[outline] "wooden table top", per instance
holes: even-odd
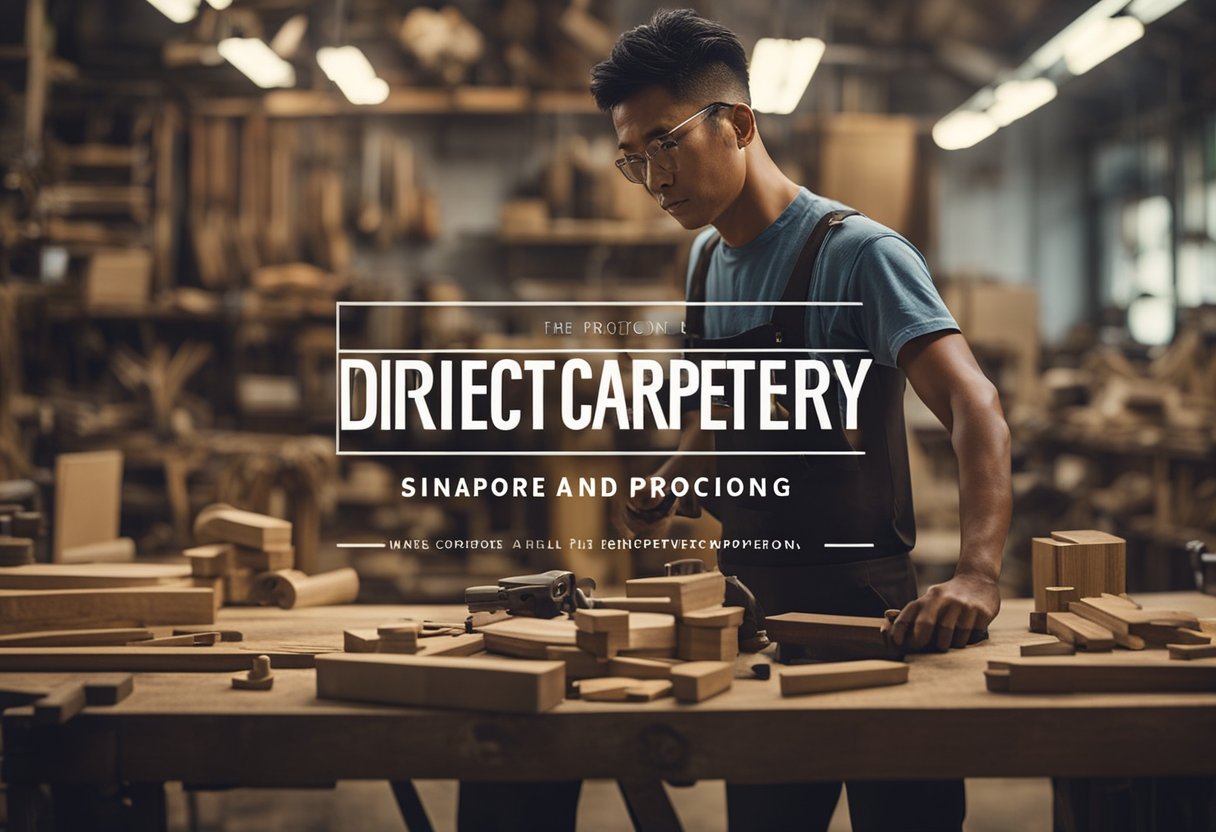
[[[151,782],[172,780],[211,785],[315,785],[346,779],[460,778],[499,779],[654,777],[676,780],[719,778],[757,782],[834,778],[916,778],[973,776],[1126,776],[1215,774],[1216,693],[1027,695],[989,693],[982,673],[989,660],[1016,657],[1020,644],[1043,638],[1027,631],[1028,599],[1006,600],[987,643],[945,653],[912,656],[908,685],[782,698],[776,680],[740,679],[728,693],[692,706],[669,699],[646,703],[596,703],[568,700],[546,714],[526,716],[397,707],[317,700],[313,670],[277,670],[273,691],[233,691],[229,673],[140,673],[132,696],[117,706],[88,708],[64,726],[33,726],[29,708],[11,708],[5,715],[5,779]],[[287,611],[265,608],[229,608],[220,612],[219,626],[244,631],[246,648],[340,649],[343,629],[368,628],[402,617],[460,618],[459,607],[349,606]],[[1135,596],[1146,607],[1188,610],[1202,617],[1216,617],[1216,598],[1194,593]],[[49,686],[81,674],[0,674],[5,685]],[[1168,661],[1164,649],[1115,652],[1118,657],[1148,663]],[[768,657],[741,656],[739,670]],[[1081,655],[1068,659],[1101,661],[1103,655]]]

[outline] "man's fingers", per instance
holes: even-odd
[[[956,626],[959,622],[962,609],[958,604],[948,604],[942,612],[937,622],[935,641],[938,649],[946,652],[951,646],[955,638]]]
[[[927,646],[931,641],[937,622],[939,611],[938,607],[931,605],[927,605],[920,610],[912,628],[908,644],[912,649],[921,649]]]
[[[892,630],[895,621],[900,614],[900,610],[896,609],[889,609],[885,611],[882,624],[880,626],[880,632],[886,634],[890,634]]]
[[[966,646],[969,642],[971,634],[974,629],[979,615],[978,611],[972,608],[965,610],[959,618],[953,637],[952,647],[961,648]]]
[[[907,604],[896,618],[891,628],[891,638],[897,646],[904,646],[910,630],[917,618],[920,608],[920,600]]]

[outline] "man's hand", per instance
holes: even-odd
[[[1000,596],[996,580],[978,575],[957,575],[950,580],[930,587],[923,596],[905,606],[892,623],[889,616],[883,626],[883,631],[889,631],[895,644],[913,650],[934,646],[938,649],[960,648],[967,645],[973,631],[986,629],[999,612]]]

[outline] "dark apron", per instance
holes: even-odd
[[[756,596],[767,615],[796,611],[879,616],[888,608],[900,608],[918,596],[908,553],[916,542],[903,415],[904,376],[900,370],[874,364],[868,370],[857,407],[857,430],[845,431],[835,375],[823,397],[832,425],[824,430],[809,407],[806,430],[760,431],[757,425],[714,432],[717,451],[796,450],[819,451],[865,451],[864,455],[719,455],[715,457],[719,479],[760,477],[771,484],[778,476],[790,479],[789,497],[725,497],[704,501],[722,523],[722,540],[795,540],[799,549],[723,549],[718,553],[721,571],[738,576]],[[770,322],[729,338],[704,338],[704,306],[687,306],[686,346],[722,352],[689,353],[690,358],[794,359],[813,356],[815,351],[774,353],[748,352],[766,348],[806,348],[806,306],[775,306]],[[788,280],[781,301],[805,303],[817,256],[834,229],[857,211],[827,213],[812,230]],[[720,239],[716,234],[702,249],[689,287],[688,301],[704,301],[710,258]],[[755,402],[759,393],[757,373],[747,373],[744,401]],[[830,367],[833,360],[857,361],[859,354],[820,354]],[[836,548],[824,544],[870,543],[870,548]],[[792,404],[778,397],[776,402],[792,415]],[[792,372],[782,381],[792,392]]]

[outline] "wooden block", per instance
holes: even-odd
[[[241,642],[243,639],[243,632],[229,629],[220,629],[199,625],[191,627],[174,627],[172,631],[173,635],[182,635],[204,633],[218,633],[219,641],[224,642]]]
[[[729,662],[699,661],[673,666],[670,671],[673,685],[673,694],[679,702],[691,703],[700,702],[717,695],[730,689],[733,683],[733,664]]]
[[[229,544],[233,546],[235,565],[251,569],[256,572],[282,571],[294,568],[295,564],[295,547],[289,546],[267,550],[260,550],[233,544]]]
[[[629,623],[627,653],[638,655],[644,652],[664,653],[675,650],[677,643],[677,628],[675,618],[669,614],[646,612],[634,612],[629,614]]]
[[[0,672],[216,672],[246,670],[253,654],[248,650],[218,647],[203,649],[192,647],[171,647],[149,648],[126,646],[0,648]],[[315,657],[313,653],[269,651],[275,666],[281,668],[308,668],[314,666]]]
[[[713,628],[738,627],[743,623],[744,611],[743,607],[727,607],[726,606],[693,611],[685,614],[680,618],[680,623],[692,627],[706,627]]]
[[[582,630],[576,630],[576,643],[577,647],[601,659],[610,659],[629,646],[628,635],[620,632],[589,632]]]
[[[625,700],[631,702],[641,702],[652,701],[670,695],[673,689],[673,682],[668,679],[650,679],[646,680],[635,680],[635,684],[625,690]]]
[[[316,657],[317,696],[326,699],[342,699],[400,705],[481,710],[514,713],[542,713],[561,703],[565,688],[565,664],[557,661],[521,661],[491,658],[470,659],[396,655],[366,655],[334,653]]]
[[[1206,644],[1168,644],[1167,648],[1170,659],[1181,660],[1187,660],[1209,658],[1216,658],[1216,645],[1210,642]]]
[[[107,628],[101,629],[63,630],[26,632],[0,636],[0,647],[75,646],[118,646],[153,638],[153,632],[144,628]]]
[[[625,677],[601,677],[580,680],[574,685],[580,699],[588,701],[626,701],[626,691],[640,684],[642,680]]]
[[[379,649],[380,638],[376,630],[345,630],[343,634],[344,651],[352,653],[377,653]]]
[[[807,658],[836,660],[859,659],[901,659],[905,652],[893,643],[887,634],[882,632],[883,618],[829,615],[809,613],[787,613],[782,615],[766,617],[765,625],[769,638],[779,643],[799,645]]]
[[[224,543],[216,543],[184,549],[182,553],[190,562],[191,574],[197,577],[222,577],[235,567],[235,548],[232,544]]]
[[[672,601],[666,598],[640,598],[618,597],[598,597],[594,600],[597,608],[620,610],[635,612],[647,612],[665,614],[669,614],[673,612],[674,605]]]
[[[1076,651],[1075,645],[1054,638],[1048,641],[1041,641],[1020,645],[1020,656],[1074,655]]]
[[[717,571],[692,574],[626,580],[626,596],[632,598],[667,598],[671,608],[665,611],[678,615],[701,609],[723,605],[725,594],[725,577]]]
[[[1069,587],[1045,587],[1046,612],[1069,612],[1069,603],[1081,599],[1075,588]]]
[[[379,640],[379,653],[396,653],[413,654],[418,651],[421,626],[416,623],[395,623],[377,627],[377,633]]]
[[[219,639],[219,632],[200,632],[164,637],[136,640],[129,642],[128,646],[153,648],[166,647],[190,647],[213,646]]]
[[[88,544],[104,543],[118,539],[123,459],[121,452],[108,450],[83,453],[61,454],[56,458],[55,481],[55,504],[53,542],[53,560],[61,562],[64,550]]]
[[[258,577],[251,569],[234,567],[225,572],[222,578],[224,604],[237,605],[260,603],[255,595]]]
[[[1117,638],[1118,644],[1127,641],[1131,644],[1162,646],[1172,641],[1185,642],[1199,642],[1203,635],[1196,636],[1192,631],[1199,625],[1198,619],[1191,613],[1177,611],[1133,608],[1120,601],[1105,597],[1086,597],[1070,605],[1070,609],[1079,615],[1109,628],[1124,639]]]
[[[1050,538],[1036,538],[1032,538],[1032,581],[1035,603],[1034,610],[1042,612],[1046,612],[1046,586],[1061,586],[1058,567],[1058,551],[1070,544]]]
[[[194,523],[194,533],[200,543],[225,542],[233,543],[259,550],[280,549],[291,546],[292,524],[285,520],[238,509],[230,505],[217,503],[208,506],[200,512]]]
[[[0,536],[0,567],[9,568],[16,568],[34,563],[34,541],[28,538],[5,536]]]
[[[1047,625],[1049,633],[1056,636],[1062,641],[1072,644],[1078,648],[1093,652],[1109,651],[1115,646],[1115,635],[1110,629],[1068,611],[1067,613],[1047,613]]]
[[[573,646],[546,645],[544,658],[549,660],[562,661],[566,663],[566,676],[568,680],[575,680],[601,677],[611,675],[632,675],[628,673],[619,673],[611,670],[611,662],[597,657],[592,654]],[[639,674],[634,678],[645,678]]]
[[[0,590],[0,632],[82,628],[86,629],[203,623],[213,622],[215,614],[213,592],[204,589],[169,587],[142,587],[69,590]]]
[[[284,570],[277,572],[259,573],[254,581],[253,597],[261,603],[274,603],[283,609],[289,609],[351,603],[358,597],[359,583],[357,572],[350,567],[309,576],[296,570]]]
[[[577,629],[590,633],[613,632],[621,634],[627,634],[629,629],[629,612],[621,610],[597,609],[577,609],[574,619]]]
[[[485,643],[482,634],[478,633],[449,636],[439,636],[425,639],[421,642],[416,655],[433,657],[438,656],[455,657],[470,656],[485,651]]]
[[[263,691],[273,689],[274,676],[271,670],[270,657],[263,654],[254,657],[251,669],[241,676],[232,677],[231,685],[234,689]]]
[[[87,309],[115,308],[124,309],[138,309],[147,306],[151,281],[152,262],[151,253],[145,248],[131,248],[97,249],[89,259],[84,275],[82,300]]]
[[[716,628],[692,627],[682,624],[678,628],[677,656],[687,661],[732,661],[738,654],[738,628]]]
[[[1095,554],[1090,556],[1101,563],[1101,586],[1097,592],[1081,592],[1082,597],[1100,594],[1104,592],[1118,595],[1126,592],[1126,544],[1124,539],[1104,532],[1093,530],[1076,530],[1051,533],[1054,539],[1068,542],[1090,548]],[[1091,566],[1093,573],[1097,575],[1097,566]],[[1061,583],[1066,583],[1062,576]]]
[[[648,658],[619,655],[606,663],[606,673],[601,675],[623,676],[641,679],[663,679],[670,678],[674,664],[669,661]]]
[[[92,706],[110,706],[115,705],[124,700],[134,691],[133,675],[126,673],[118,674],[101,674],[91,677],[83,683],[84,692],[87,705]]]
[[[547,646],[560,646],[575,647],[577,629],[573,621],[565,618],[541,619],[523,616],[511,616],[504,620],[485,625],[479,629],[485,638],[485,647],[488,652],[522,658],[545,659]]]
[[[899,662],[880,660],[856,661],[806,665],[782,670],[779,674],[782,696],[789,696],[872,687],[905,684],[908,680],[909,665]]]
[[[1213,641],[1210,636],[1198,631],[1186,628],[1160,624],[1150,623],[1132,624],[1133,637],[1140,637],[1149,647],[1164,647],[1170,644],[1183,644],[1200,645],[1209,644]]]
[[[1029,630],[1034,633],[1047,634],[1047,611],[1030,611],[1029,618]]]
[[[33,715],[35,723],[45,725],[64,724],[85,707],[86,701],[85,692],[81,683],[69,682],[55,687],[45,696],[34,703]]]
[[[1146,643],[1143,638],[1131,634],[1129,625],[1119,614],[1112,614],[1101,608],[1079,601],[1072,601],[1070,605],[1070,612],[1082,618],[1110,631],[1116,644],[1129,649],[1138,650],[1146,648]]]
[[[135,554],[135,547],[133,539],[124,537],[100,542],[68,547],[64,547],[59,553],[58,562],[75,564],[94,563],[128,563],[134,560]]]
[[[147,563],[108,563],[38,564],[0,568],[0,589],[73,589],[119,587],[185,585],[190,576],[190,569],[186,565]]]
[[[1088,659],[1083,662],[1056,657],[1046,658],[1026,658],[989,662],[989,671],[1003,672],[1007,676],[1001,689],[1013,693],[1166,692],[1216,692],[1216,663],[1162,661],[1154,663],[1116,658]]]

